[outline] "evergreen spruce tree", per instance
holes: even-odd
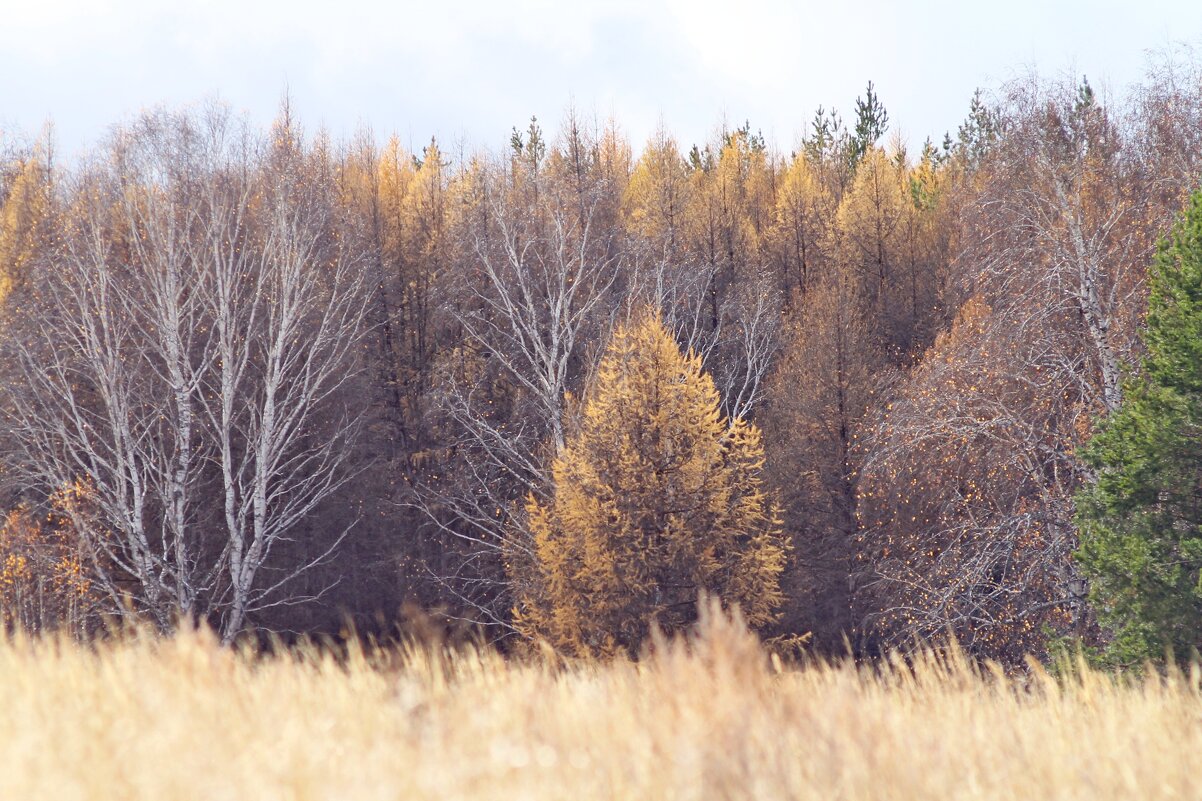
[[[681,629],[694,621],[699,593],[706,592],[729,604],[738,603],[749,624],[758,627],[773,621],[782,599],[778,579],[785,563],[785,548],[775,510],[762,485],[763,452],[759,429],[737,418],[732,424],[720,414],[719,394],[696,354],[683,355],[657,315],[647,312],[640,320],[616,330],[585,400],[579,427],[553,463],[554,495],[546,504],[531,498],[526,505],[534,553],[509,561],[518,591],[518,628],[571,655],[604,655],[637,650],[654,622],[667,632]]]
[[[1102,623],[1115,634],[1106,656],[1119,665],[1164,656],[1167,649],[1179,658],[1188,657],[1202,645],[1202,321],[1202,191],[1192,195],[1183,218],[1160,246],[1149,275],[1150,293],[1145,341],[1147,352],[1138,375],[1127,382],[1123,404],[1102,426],[1085,451],[1086,461],[1097,470],[1097,481],[1078,495],[1078,519],[1081,530],[1080,564],[1091,581],[1091,597]]]

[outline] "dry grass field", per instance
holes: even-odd
[[[961,659],[928,657],[913,668],[874,670],[838,666],[780,669],[738,626],[711,617],[692,646],[668,645],[640,663],[558,665],[508,662],[491,653],[410,651],[338,660],[315,650],[281,657],[253,657],[220,648],[208,634],[131,638],[92,650],[65,642],[10,641],[0,645],[0,799],[65,799],[700,799],[1067,799],[1197,798],[1202,792],[1202,700],[1197,673],[1125,682],[1092,671],[1059,681],[1036,669],[1019,679],[971,669]]]

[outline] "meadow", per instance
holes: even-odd
[[[1202,700],[1197,669],[1132,679],[1079,668],[1057,678],[1035,665],[1016,675],[972,664],[954,652],[869,667],[835,663],[790,667],[771,657],[740,625],[710,613],[691,641],[660,642],[643,660],[606,663],[564,662],[547,657],[507,659],[487,649],[413,645],[397,650],[299,648],[268,655],[221,647],[209,632],[187,632],[166,638],[136,634],[85,647],[67,640],[8,638],[0,649],[0,799],[517,799],[1108,799],[1197,797],[1201,786],[1195,761],[1202,748]]]

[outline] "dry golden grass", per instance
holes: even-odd
[[[1059,683],[1038,672],[1017,681],[971,670],[962,660],[926,658],[915,669],[861,670],[845,666],[779,671],[736,626],[711,616],[691,651],[674,644],[639,664],[575,665],[514,664],[487,653],[432,655],[414,649],[388,668],[361,654],[343,662],[315,653],[256,659],[221,649],[204,634],[137,638],[91,650],[66,643],[16,641],[0,644],[0,799],[619,799],[1079,799],[1198,798],[1201,793],[1202,703],[1196,674],[1126,684],[1092,671]]]

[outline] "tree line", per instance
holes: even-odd
[[[1114,468],[1086,448],[1101,420],[1120,411],[1142,364],[1152,256],[1202,174],[1202,71],[1165,60],[1117,101],[1081,82],[1028,77],[974,97],[959,130],[910,153],[870,82],[849,120],[820,107],[795,152],[776,152],[748,123],[687,149],[661,128],[637,154],[616,124],[569,111],[554,134],[532,119],[500,150],[446,152],[433,140],[417,154],[366,133],[342,142],[304,130],[285,101],[271,129],[260,132],[222,106],[145,112],[66,167],[48,142],[3,138],[0,165],[0,457],[2,611],[7,625],[91,634],[105,617],[134,617],[168,630],[182,619],[208,621],[228,642],[250,630],[334,632],[348,615],[360,628],[388,627],[406,604],[513,646],[539,638],[568,653],[635,651],[654,621],[669,629],[689,624],[702,591],[740,605],[765,635],[823,652],[871,653],[952,632],[971,653],[1012,662],[1069,638],[1104,647],[1116,632],[1101,555],[1081,557],[1080,492],[1103,486]]]

